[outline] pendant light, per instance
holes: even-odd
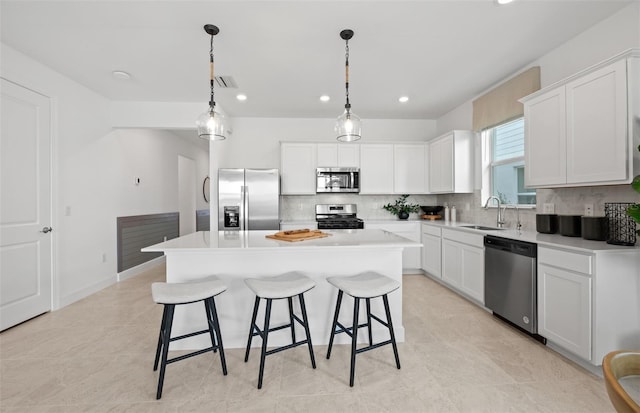
[[[215,109],[214,92],[214,66],[213,43],[213,37],[219,33],[219,28],[211,23],[204,26],[205,32],[210,35],[210,98],[208,110],[199,116],[196,122],[199,137],[209,140],[223,140],[227,138],[225,134],[227,129],[225,116]]]
[[[337,118],[335,129],[337,136],[337,140],[345,142],[358,141],[361,137],[361,121],[358,116],[351,112],[351,106],[349,100],[349,47],[348,43],[354,34],[353,30],[345,29],[340,32],[340,37],[344,40],[346,45],[345,50],[345,81],[346,99],[345,110],[343,114]]]

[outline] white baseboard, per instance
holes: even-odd
[[[115,276],[111,276],[94,284],[84,288],[66,296],[60,298],[58,303],[58,307],[52,310],[57,310],[62,308],[66,306],[89,296],[100,291],[105,288],[116,283],[117,279]]]
[[[150,268],[158,265],[165,262],[165,256],[163,255],[131,268],[117,274],[117,282],[120,282],[129,279],[138,275]]]

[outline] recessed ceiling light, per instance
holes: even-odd
[[[514,0],[495,0],[496,4],[499,5],[503,5],[511,3]]]
[[[397,100],[402,103],[406,103],[409,99],[409,97],[407,96],[402,96]]]
[[[244,94],[239,94],[236,96],[237,100],[242,101],[243,101],[247,100],[247,96]]]
[[[319,97],[322,102],[328,102],[330,99],[331,98],[327,95],[323,95]]]
[[[121,80],[128,80],[132,77],[131,76],[129,73],[122,71],[117,70],[112,72],[112,76],[116,79]]]

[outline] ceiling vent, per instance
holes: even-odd
[[[236,81],[231,77],[233,76],[215,76],[216,86],[220,88],[236,88],[238,87]]]

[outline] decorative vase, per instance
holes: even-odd
[[[409,213],[405,211],[400,211],[402,212],[399,212],[398,216],[400,220],[405,220],[409,218]]]

